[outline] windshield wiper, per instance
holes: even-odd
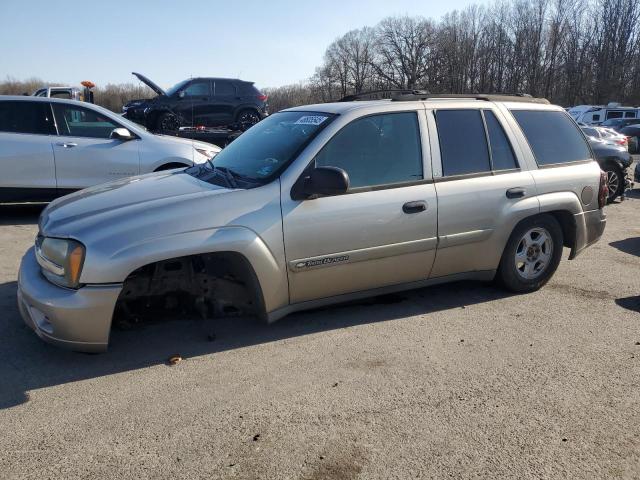
[[[234,172],[225,167],[216,167],[216,166],[212,164],[214,171],[219,172],[222,174],[232,188],[238,188],[238,185],[236,180],[234,176]]]

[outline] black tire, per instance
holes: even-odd
[[[539,215],[521,221],[516,227],[509,238],[501,259],[496,278],[507,290],[518,293],[525,293],[535,291],[545,285],[555,272],[561,259],[563,247],[563,233],[561,227],[555,218],[549,215]]]
[[[616,164],[609,162],[604,165],[603,170],[607,175],[607,186],[608,190],[607,197],[607,203],[611,203],[619,196],[623,194],[625,181],[622,169]]]
[[[156,131],[175,131],[180,127],[178,118],[173,113],[166,112],[157,117],[156,126]]]
[[[257,111],[253,109],[242,109],[236,116],[236,122],[240,127],[243,131],[249,128],[254,125],[260,121],[260,117]]]

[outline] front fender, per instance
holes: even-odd
[[[208,253],[231,252],[243,255],[251,265],[261,286],[265,307],[267,312],[288,304],[288,289],[286,273],[266,244],[258,234],[248,228],[239,226],[233,226],[190,231],[147,239],[137,243],[133,243],[105,258],[102,262],[94,263],[83,270],[80,282],[90,284],[121,283],[135,270],[145,265],[173,258]]]

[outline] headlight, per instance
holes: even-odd
[[[51,282],[64,287],[73,288],[78,288],[80,276],[82,269],[85,256],[85,247],[80,243],[74,240],[38,236],[36,243],[36,257],[44,275]]]
[[[198,148],[194,147],[195,150],[200,154],[204,156],[208,160],[210,160],[216,155],[217,151],[208,149]]]

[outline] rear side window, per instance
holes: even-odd
[[[214,82],[214,96],[235,96],[236,92],[235,87],[232,82],[226,81],[220,81],[218,80]]]
[[[520,126],[532,149],[538,165],[547,165],[560,164],[579,161],[591,160],[591,153],[589,147],[578,127],[564,112],[554,111],[539,111],[513,110],[512,113]]]
[[[404,183],[423,179],[420,134],[416,112],[403,112],[368,116],[353,121],[338,132],[323,148],[316,158],[316,166],[332,166],[344,169],[349,176],[351,188],[369,187]]]
[[[49,104],[44,102],[12,101],[2,101],[0,104],[0,132],[50,135],[55,133],[51,110]]]
[[[482,117],[479,110],[438,110],[436,114],[436,119],[444,177],[449,176],[487,172],[491,171],[487,140]]]
[[[636,112],[625,112],[624,114],[624,118],[635,118],[636,116]]]
[[[240,95],[254,95],[259,94],[259,92],[257,88],[252,84],[247,82],[240,82],[238,85],[238,90]]]

